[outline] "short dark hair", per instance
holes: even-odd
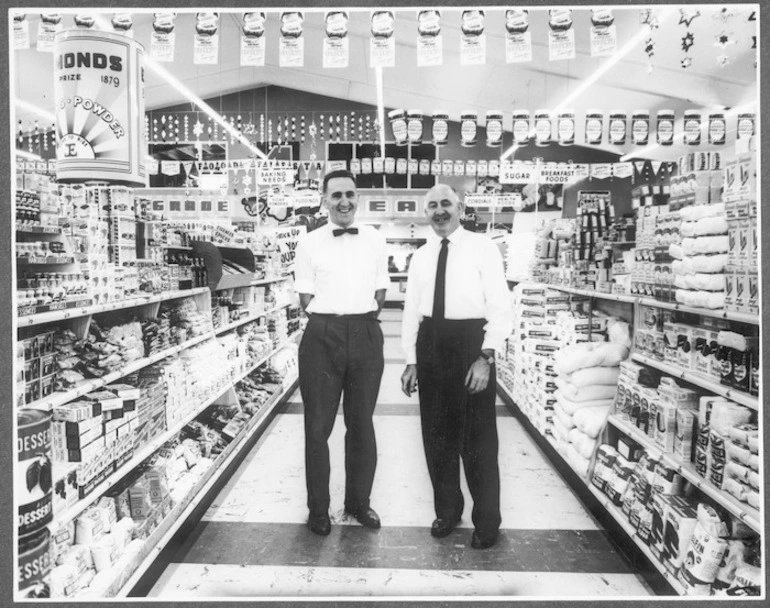
[[[337,178],[350,178],[356,185],[356,179],[353,173],[346,169],[339,169],[330,172],[325,175],[323,181],[322,189],[322,193],[326,193],[327,189],[328,182],[332,179]]]

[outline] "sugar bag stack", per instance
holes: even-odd
[[[727,284],[725,270],[728,263],[728,254],[730,250],[730,239],[728,235],[728,225],[723,202],[710,205],[700,205],[684,207],[680,210],[682,222],[680,228],[682,239],[680,244],[670,244],[669,253],[674,259],[672,265],[676,301],[686,305],[712,309],[724,308]]]
[[[627,344],[611,342],[580,342],[563,347],[554,357],[555,368],[557,373],[553,424],[552,432],[556,440],[557,450],[582,474],[586,476],[590,459],[596,445],[597,438],[614,402],[620,370],[618,365],[630,356]]]

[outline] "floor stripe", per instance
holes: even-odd
[[[398,597],[442,598],[482,596],[488,599],[494,597],[524,599],[530,597],[619,597],[630,598],[647,596],[649,592],[641,581],[633,574],[594,574],[554,572],[519,572],[441,571],[410,569],[380,569],[234,565],[172,564],[162,576],[161,582],[149,596],[180,601],[198,601],[202,598],[301,598],[316,597],[330,600],[337,597],[358,598],[390,597],[399,602]],[[430,606],[458,605],[445,603],[434,604]]]
[[[354,522],[350,525],[334,525],[328,538],[314,535],[304,524],[261,523],[238,523],[203,521],[181,546],[174,562],[209,564],[304,566],[355,568],[385,568],[477,571],[603,573],[630,574],[628,565],[618,558],[602,530],[502,530],[497,544],[491,549],[480,551],[469,548],[470,530],[457,528],[447,538],[435,539],[430,536],[428,528],[410,527],[384,527],[376,531],[369,530]]]
[[[379,403],[375,409],[375,416],[419,416],[419,405],[416,403]],[[276,408],[276,412],[280,414],[302,414],[304,411],[303,405],[301,401],[294,401],[284,403]],[[498,418],[503,417],[514,417],[507,406],[503,404],[496,404],[496,414]],[[336,416],[343,416],[343,411],[341,405]]]

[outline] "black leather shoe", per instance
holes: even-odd
[[[314,533],[323,536],[329,535],[331,531],[331,522],[328,514],[315,515],[311,514],[308,520],[308,528]]]
[[[436,538],[442,538],[448,536],[453,530],[459,522],[459,518],[454,520],[438,518],[433,521],[431,528],[431,535]]]
[[[368,508],[363,510],[350,512],[351,515],[360,523],[365,527],[373,529],[379,529],[381,526],[381,522],[377,513],[372,508]]]
[[[498,534],[488,535],[482,534],[475,530],[472,535],[471,543],[471,547],[475,549],[486,549],[492,547],[496,543],[498,538]]]

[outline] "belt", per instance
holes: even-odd
[[[371,311],[366,313],[346,314],[318,313],[309,313],[309,316],[324,318],[339,319],[343,320],[356,319],[377,319],[377,311]]]

